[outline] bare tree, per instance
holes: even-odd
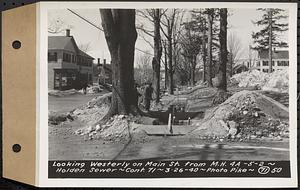
[[[141,35],[141,36],[144,40],[146,42],[153,48],[154,52],[154,56],[152,62],[154,90],[155,96],[155,101],[158,103],[160,100],[160,68],[161,64],[162,48],[162,44],[160,32],[160,27],[161,13],[162,9],[147,9],[143,10],[138,10],[137,13],[139,17],[143,18],[143,20],[137,27],[137,29],[147,36]],[[149,21],[151,23],[151,27],[153,27],[153,29],[149,29],[149,27],[145,26],[145,19]],[[146,38],[149,37],[153,39],[153,43]]]
[[[228,65],[229,75],[232,76],[233,74],[233,69],[234,65],[240,57],[244,50],[243,51],[241,42],[236,33],[232,32],[228,35],[227,40],[227,46],[229,54],[229,58]]]
[[[59,18],[54,18],[50,20],[48,26],[48,33],[54,34],[58,34],[66,31],[66,29],[72,29],[73,27],[72,25],[68,25],[63,19]]]
[[[139,110],[137,104],[137,96],[134,84],[134,58],[135,44],[137,37],[135,22],[135,9],[100,9],[102,24],[107,44],[111,55],[112,65],[112,83],[113,87],[112,96],[112,100],[110,109],[104,120],[116,114],[128,114],[130,113],[137,114]]]
[[[136,82],[141,85],[147,83],[152,82],[153,78],[153,71],[151,67],[151,56],[148,54],[142,54],[137,57],[137,68],[134,70],[138,71],[133,74],[135,74],[135,78],[134,76]]]
[[[78,47],[80,50],[86,53],[90,51],[91,49],[91,42],[86,43],[80,44],[79,43]]]
[[[208,86],[213,86],[212,81],[212,47],[213,29],[213,22],[214,10],[212,9],[208,9],[207,12],[208,30],[208,37],[207,54],[208,59],[207,62],[208,63],[207,70],[207,78]]]
[[[175,70],[175,65],[177,61],[177,60],[174,56],[174,52],[177,53],[179,52],[175,49],[178,47],[178,42],[180,34],[180,31],[182,27],[182,23],[184,14],[184,11],[180,9],[167,9],[162,15],[161,23],[162,25],[161,30],[164,35],[166,39],[166,46],[168,61],[168,88],[169,94],[174,94],[174,81],[173,77]]]
[[[181,52],[182,56],[185,58],[186,62],[189,66],[189,72],[188,70],[189,76],[189,81],[190,85],[195,85],[195,74],[197,61],[197,57],[201,49],[202,39],[203,36],[201,36],[198,30],[194,30],[193,28],[194,26],[194,22],[188,22],[184,23],[184,33],[180,36],[182,36],[180,42],[182,51]]]
[[[154,73],[153,82],[154,80],[154,85],[155,99],[157,103],[160,101],[160,67],[162,52],[162,45],[160,32],[160,28],[161,12],[159,9],[155,9],[151,11],[153,12],[154,27],[154,57],[152,62],[152,66]]]

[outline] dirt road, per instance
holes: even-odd
[[[86,103],[95,97],[99,96],[100,95],[104,93],[91,94],[87,94],[85,95],[80,93],[76,93],[71,95],[59,97],[60,96],[48,96],[48,107],[49,111],[55,111],[53,112],[63,113],[71,111],[76,108],[77,108]]]
[[[132,134],[132,138],[125,141],[106,141],[102,139],[98,139],[88,140],[88,136],[81,136],[75,135],[74,131],[79,128],[83,127],[83,125],[77,122],[71,122],[63,126],[49,127],[49,160],[89,160],[106,159],[110,160],[114,159],[119,160],[144,159],[165,160],[171,159],[182,160],[186,159],[195,160],[267,160],[289,160],[289,144],[287,140],[279,141],[260,141],[238,142],[230,142],[218,143],[213,140],[205,140],[193,139],[186,136],[178,136],[174,137],[166,136],[151,136],[135,134]],[[145,130],[149,131],[153,134],[156,130],[155,128]],[[159,132],[160,130],[159,126],[155,126]],[[181,130],[184,132],[185,128]],[[190,128],[186,130],[192,130]]]

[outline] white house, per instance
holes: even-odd
[[[287,50],[275,50],[275,48],[273,52],[272,50],[272,61],[273,71],[276,70],[280,70],[285,68],[289,66],[289,51]],[[258,59],[256,60],[254,68],[260,71],[267,72],[268,72],[269,68],[269,54],[268,50],[264,50],[266,51],[262,51],[258,52]]]

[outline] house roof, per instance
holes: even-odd
[[[289,59],[289,51],[287,50],[275,50],[277,51],[272,51],[273,59]],[[269,54],[268,50],[266,50],[259,52],[259,54],[258,55],[260,59],[267,59],[269,58]]]
[[[89,55],[81,50],[79,48],[79,55],[92,59],[95,59]]]
[[[74,49],[79,55],[90,58],[91,59],[95,59],[89,55],[78,48],[78,47],[73,37],[74,36],[48,36],[48,50],[55,49],[65,49],[70,50],[70,44],[74,43],[73,44],[73,47]]]
[[[73,37],[61,36],[48,36],[48,49],[65,49],[65,48],[70,42],[72,38]]]

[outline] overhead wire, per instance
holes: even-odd
[[[103,32],[104,32],[103,28],[100,27],[90,21],[82,16],[78,13],[73,10],[69,9],[66,9],[69,11],[73,14],[75,15],[86,22],[94,27],[99,30]],[[136,50],[145,54],[147,54],[152,56],[154,55],[150,53],[135,47],[135,51]]]

